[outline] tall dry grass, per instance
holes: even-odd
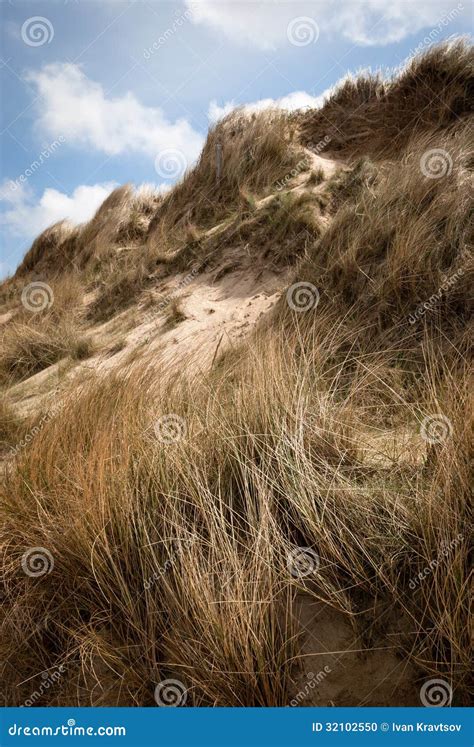
[[[150,187],[144,186],[135,190],[128,184],[114,190],[104,201],[91,220],[84,224],[75,226],[66,221],[61,221],[48,228],[36,238],[13,277],[22,280],[32,272],[46,275],[51,279],[60,274],[88,270],[93,280],[101,271],[103,266],[104,275],[110,268],[110,260],[117,262],[117,249],[123,246],[133,246],[142,242],[147,232],[149,223],[162,198]]]
[[[236,209],[245,205],[247,194],[261,197],[268,193],[279,179],[286,176],[302,159],[304,154],[296,139],[296,133],[285,113],[278,111],[266,111],[249,115],[243,111],[236,110],[219,122],[209,133],[198,163],[164,199],[150,224],[147,240],[157,248],[160,256],[167,256],[189,226],[195,226],[200,229],[213,227],[217,223],[231,216]],[[219,170],[217,159],[222,163]]]
[[[474,151],[469,128],[460,125],[455,135],[422,136],[411,140],[399,161],[356,165],[353,172],[345,173],[343,182],[336,182],[337,206],[341,192],[345,198],[319,241],[312,246],[309,258],[298,270],[298,279],[313,283],[320,291],[320,309],[332,310],[334,319],[353,329],[355,344],[364,349],[380,350],[386,347],[397,347],[408,363],[410,348],[419,347],[424,337],[435,341],[444,355],[461,357],[469,352],[472,324],[473,230],[471,212],[473,179],[472,160]],[[434,149],[441,150],[442,171],[436,175],[430,174],[427,160]],[[333,197],[334,182],[327,187]],[[281,307],[288,313],[284,302]]]
[[[167,676],[179,679],[188,690],[188,705],[285,705],[297,670],[297,641],[292,599],[301,588],[345,612],[357,623],[376,602],[389,615],[408,616],[410,635],[397,641],[424,670],[450,677],[458,703],[464,702],[469,665],[467,641],[468,599],[468,468],[466,435],[470,426],[466,372],[440,377],[427,359],[425,375],[431,377],[425,401],[414,405],[403,401],[403,387],[376,398],[369,378],[354,377],[351,390],[342,394],[337,371],[327,375],[325,356],[332,342],[327,334],[314,346],[295,351],[293,338],[270,333],[252,346],[239,364],[224,362],[205,379],[175,379],[163,386],[153,371],[136,370],[128,376],[103,381],[82,392],[76,392],[9,473],[3,497],[5,514],[6,601],[2,635],[9,650],[4,673],[9,702],[21,703],[32,689],[31,676],[64,664],[66,671],[58,688],[45,699],[56,704],[152,704],[154,686]],[[370,428],[380,429],[380,409],[389,421],[397,410],[416,433],[425,415],[442,411],[452,425],[451,437],[430,452],[430,466],[386,458],[377,466],[365,458],[371,447]],[[287,565],[288,553],[295,547],[312,547],[321,557],[320,573],[309,583],[292,577]],[[36,580],[21,572],[21,557],[31,547],[46,547],[54,561],[52,572]],[[463,537],[414,591],[409,583],[459,535]],[[370,368],[368,356],[355,362]]]
[[[329,138],[325,150],[347,158],[370,156],[378,158],[397,158],[412,137],[428,132],[440,133],[467,120],[473,113],[474,52],[470,42],[459,38],[430,48],[408,61],[405,66],[388,80],[375,73],[346,78],[329,97],[322,107],[299,116],[303,143],[316,145]]]
[[[22,291],[29,286],[17,279],[15,283],[16,292],[12,319],[0,329],[0,385],[5,386],[26,379],[68,356],[76,360],[88,357],[92,353],[94,346],[91,336],[85,332],[83,321],[83,286],[77,274],[70,273],[57,277],[44,292],[45,308],[35,311],[28,307],[28,299],[25,306],[21,301]]]
[[[428,54],[415,70],[424,70],[425,82],[404,75],[410,138],[397,138],[398,161],[370,160],[338,174],[319,196],[333,218],[326,229],[311,196],[282,195],[258,206],[253,194],[264,195],[293,159],[282,117],[257,118],[247,130],[240,113],[213,130],[200,163],[160,205],[147,230],[150,261],[181,269],[220,253],[222,259],[248,245],[282,266],[300,259],[293,280],[319,292],[305,312],[297,312],[293,285],[247,343],[223,353],[209,372],[133,366],[70,391],[36,438],[7,465],[3,488],[5,603],[2,614],[3,686],[8,704],[23,704],[37,687],[42,673],[65,667],[59,682],[42,695],[37,705],[154,705],[154,687],[168,677],[181,681],[189,705],[285,705],[291,701],[300,656],[295,594],[310,594],[348,616],[363,646],[378,631],[390,631],[390,640],[421,673],[445,678],[453,688],[453,705],[465,705],[469,696],[469,620],[470,454],[473,419],[471,395],[471,221],[472,152],[465,120],[468,89],[465,78],[471,52],[460,44]],[[416,114],[416,94],[446,78],[451,86],[434,89],[448,108],[459,98],[458,119],[432,112],[440,129],[434,136],[430,121]],[[367,120],[376,144],[387,113],[395,104],[396,82],[375,113],[376,84],[360,81],[357,93],[375,114]],[[308,549],[320,556],[319,570],[308,578],[295,577],[288,561],[296,548]],[[108,242],[107,210],[126,197],[117,193],[90,229],[90,241]],[[37,577],[26,574],[21,562],[32,547],[41,549],[48,571]],[[426,174],[426,153],[441,148],[448,156],[444,173]],[[225,171],[220,193],[212,158],[218,137],[223,139]],[[206,227],[223,220],[216,237],[202,235]],[[130,267],[126,260],[108,286],[110,290]],[[357,135],[352,154],[367,141]],[[204,199],[208,189],[215,199],[211,206]]]

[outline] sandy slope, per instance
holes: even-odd
[[[161,369],[189,367],[193,372],[208,369],[218,354],[245,338],[272,309],[294,273],[294,269],[273,268],[250,257],[235,257],[230,249],[212,268],[196,274],[190,282],[185,272],[160,279],[149,293],[148,303],[141,303],[119,314],[109,321],[89,328],[97,346],[97,353],[82,363],[61,361],[11,388],[8,395],[22,416],[45,410],[76,382],[114,370],[126,369],[127,365],[141,359]],[[350,618],[307,596],[299,598],[296,613],[302,638],[301,671],[293,693],[299,705],[392,705],[395,691],[398,705],[418,705],[417,690],[414,684],[415,672],[396,656],[388,636],[381,636],[369,643],[352,627]],[[362,444],[368,462],[386,450],[388,463],[403,442],[408,456],[414,453],[398,433],[367,434],[367,442]],[[341,164],[307,151],[314,169],[323,169],[326,181]],[[185,318],[174,325],[167,322],[166,311],[171,299],[178,299]],[[308,175],[303,173],[296,176],[288,186],[295,191],[304,191]],[[9,322],[11,311],[0,315],[0,324]],[[93,293],[83,299],[86,306],[93,300]],[[164,308],[158,305],[163,297],[167,300]],[[258,203],[263,207],[268,197]],[[312,189],[318,193],[321,185]]]
[[[272,267],[270,262],[242,254],[242,246],[226,248],[225,254],[209,270],[199,273],[189,281],[189,274],[177,273],[157,280],[149,295],[149,304],[140,303],[117,315],[107,323],[91,326],[87,331],[92,333],[98,352],[84,362],[61,361],[9,389],[9,396],[21,415],[30,415],[48,407],[48,401],[67,389],[73,381],[121,367],[139,358],[143,358],[159,366],[181,365],[185,359],[187,364],[204,368],[210,365],[217,352],[221,352],[251,332],[255,325],[275,304],[294,270]],[[304,149],[313,170],[322,169],[325,181],[311,190],[316,194],[322,190],[326,181],[341,164],[334,160],[317,155]],[[173,299],[179,299],[186,318],[174,327],[166,323],[167,304]],[[297,175],[285,187],[298,193],[307,190],[308,171]],[[12,319],[12,312],[0,310],[0,326]],[[86,307],[92,302],[95,294],[90,293],[83,299]],[[257,202],[257,208],[263,209],[271,196]],[[209,233],[217,234],[223,227],[218,224]],[[164,297],[166,306],[160,308],[159,303]],[[321,217],[323,223],[328,219]]]

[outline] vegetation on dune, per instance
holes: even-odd
[[[80,336],[74,325],[66,321],[59,324],[44,317],[35,324],[11,324],[2,338],[2,347],[0,377],[0,382],[5,383],[24,380],[68,356],[76,360],[80,360],[89,357],[93,349],[91,341],[85,337]]]
[[[59,224],[37,239],[9,287],[26,283],[33,268],[45,268],[63,241],[76,241],[75,272],[55,278],[55,304],[36,315],[17,309],[4,327],[0,371],[4,381],[26,377],[77,348],[86,321],[80,282],[96,292],[87,310],[90,320],[108,318],[131,302],[161,274],[188,271],[201,264],[223,272],[227,266],[294,268],[291,286],[247,341],[219,355],[208,372],[184,366],[164,372],[138,360],[112,374],[72,387],[36,438],[7,465],[3,487],[5,603],[2,615],[2,676],[7,704],[20,705],[30,696],[36,677],[63,666],[61,678],[35,705],[154,705],[154,687],[168,677],[182,682],[187,705],[282,706],[291,702],[301,656],[295,597],[303,593],[330,605],[350,619],[363,649],[376,634],[390,630],[390,643],[425,677],[444,677],[453,691],[453,705],[468,704],[469,630],[470,444],[474,420],[470,396],[472,228],[470,212],[473,158],[466,117],[472,104],[472,50],[462,41],[429,51],[388,84],[368,77],[346,82],[320,110],[297,115],[234,113],[212,130],[198,165],[167,195],[133,194],[127,187],[112,193],[89,225],[73,230]],[[326,180],[320,175],[281,191],[274,185],[302,159],[298,136],[313,142],[324,136],[323,117],[337,129],[329,147],[351,161]],[[10,445],[24,426],[8,404],[0,412],[2,440]],[[44,573],[33,578],[21,568],[31,547],[43,551]],[[296,552],[319,560],[315,574],[297,575],[289,562]],[[169,326],[183,321],[179,297],[166,307]],[[223,170],[217,183],[214,160],[217,142],[223,147]],[[426,154],[444,153],[441,170],[431,168]],[[74,322],[74,345],[64,330]]]
[[[388,345],[412,346],[428,332],[432,339],[436,338],[444,354],[449,356],[449,348],[457,357],[469,351],[469,323],[472,313],[472,295],[470,291],[473,270],[471,197],[473,178],[469,130],[461,126],[454,136],[437,137],[425,136],[410,142],[400,161],[375,164],[364,162],[356,164],[355,169],[336,176],[327,186],[332,198],[335,193],[337,202],[345,197],[328,228],[298,271],[298,278],[310,281],[321,291],[320,308],[330,308],[336,320],[342,318],[357,331],[357,344],[367,350]],[[424,154],[431,152],[435,146],[442,145],[447,157],[445,174],[440,178],[427,178],[422,169]],[[430,298],[432,307],[423,324],[413,322],[413,314]]]
[[[318,200],[310,193],[285,191],[269,197],[257,204],[249,199],[246,207],[235,213],[219,230],[206,235],[191,235],[188,241],[169,262],[168,267],[178,271],[183,271],[195,265],[211,268],[227,260],[233,267],[244,266],[288,267],[296,262],[319,237],[322,231]]]
[[[239,365],[223,363],[205,379],[177,380],[160,387],[155,372],[136,369],[130,378],[110,378],[74,397],[22,455],[6,483],[7,599],[3,636],[16,670],[6,668],[7,682],[27,684],[10,689],[18,703],[28,695],[30,675],[65,662],[67,674],[60,688],[50,695],[50,703],[151,704],[154,685],[167,676],[176,676],[189,689],[189,705],[284,705],[287,701],[296,650],[292,598],[301,587],[350,615],[356,624],[369,607],[406,616],[411,635],[396,642],[428,672],[449,677],[461,704],[469,666],[467,643],[468,526],[468,389],[466,372],[424,370],[432,385],[422,403],[402,404],[403,388],[391,392],[378,377],[376,357],[356,356],[352,381],[341,392],[339,368],[329,367],[327,357],[336,343],[330,330],[299,352],[297,328],[293,336],[270,334],[252,345]],[[368,429],[398,416],[417,430],[424,414],[441,410],[453,427],[452,437],[432,450],[430,470],[394,460],[377,467],[364,462],[364,450],[370,447]],[[317,579],[293,579],[286,561],[294,547],[314,548],[322,559]],[[23,553],[30,547],[48,547],[55,567],[36,583],[17,570]],[[428,576],[413,589],[413,580],[457,537],[461,537]],[[48,615],[47,630],[37,626]]]
[[[72,263],[77,261],[77,253],[79,245],[80,228],[73,226],[66,221],[60,221],[47,229],[36,238],[16,272],[14,278],[23,278],[33,271],[37,273],[42,271],[57,274],[64,272]]]
[[[148,241],[157,246],[160,255],[166,255],[169,251],[173,252],[173,239],[180,238],[183,230],[192,224],[201,229],[214,226],[218,222],[230,216],[240,206],[245,205],[245,194],[262,196],[275,189],[276,182],[283,177],[302,161],[304,154],[296,139],[296,134],[284,112],[270,111],[250,115],[237,110],[228,115],[210,131],[198,163],[164,199],[149,227]],[[215,160],[219,157],[222,165],[219,169]]]
[[[23,434],[23,421],[18,415],[14,407],[5,397],[0,400],[0,454],[10,447],[15,445],[20,439]]]
[[[9,323],[0,329],[1,350],[0,355],[0,384],[6,384],[24,380],[67,357],[79,360],[90,356],[94,348],[92,338],[85,333],[81,321],[83,314],[82,304],[83,288],[77,275],[68,273],[59,277],[49,286],[42,287],[41,283],[32,282],[26,289],[30,291],[24,300],[24,304],[16,312]],[[34,296],[35,292],[40,294],[37,299],[44,308],[34,309]]]
[[[442,133],[451,127],[455,128],[473,114],[474,90],[474,50],[466,40],[458,40],[434,46],[411,60],[406,67],[387,80],[375,73],[346,78],[329,97],[321,108],[300,115],[302,141],[310,146],[328,141],[323,150],[351,158],[365,156],[395,158],[401,153],[410,139],[427,131]]]

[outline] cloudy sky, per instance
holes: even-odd
[[[417,47],[471,31],[471,3],[447,0],[0,0],[2,45],[0,57],[1,89],[1,135],[0,226],[2,233],[0,276],[13,271],[37,234],[47,226],[65,217],[77,222],[87,220],[110,191],[119,183],[151,183],[165,190],[197,158],[209,125],[236,104],[249,104],[258,107],[276,103],[290,109],[317,104],[343,75],[368,67],[385,71],[400,66]]]

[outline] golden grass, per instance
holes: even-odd
[[[440,132],[452,126],[456,126],[472,114],[472,83],[474,71],[474,55],[472,45],[463,38],[430,47],[431,48],[409,61],[404,68],[387,81],[376,74],[367,74],[356,78],[348,77],[335,90],[321,108],[298,116],[301,127],[302,141],[311,147],[329,139],[325,150],[349,158],[364,156],[396,158],[406,146],[409,139],[427,131]]]
[[[18,415],[13,405],[4,397],[0,401],[0,453],[4,451],[8,448],[14,446],[23,433],[24,427],[23,421]]]
[[[33,271],[57,274],[71,268],[71,263],[76,263],[79,247],[80,228],[72,225],[66,221],[60,221],[47,229],[36,238],[16,272],[14,278],[23,278]]]
[[[471,277],[473,265],[470,195],[472,187],[472,146],[468,129],[459,126],[455,136],[425,136],[410,142],[400,162],[381,163],[379,167],[356,164],[353,179],[349,172],[343,181],[336,182],[340,200],[341,191],[345,198],[329,227],[299,270],[298,279],[311,282],[321,291],[320,308],[332,309],[335,319],[354,328],[358,346],[381,350],[387,345],[397,345],[402,350],[418,346],[424,335],[437,338],[444,355],[464,354],[469,346],[469,323],[472,312]],[[442,149],[446,156],[446,173],[439,178],[429,178],[422,171],[423,156],[436,147]],[[427,302],[429,308],[416,323],[410,323],[410,318]],[[334,195],[334,181],[327,186]]]
[[[320,300],[303,313],[289,307],[287,294],[250,340],[221,355],[208,373],[185,368],[158,371],[138,363],[69,391],[57,413],[44,421],[40,434],[8,464],[1,494],[5,523],[2,543],[6,598],[2,621],[3,685],[9,705],[24,704],[39,673],[64,665],[64,674],[36,705],[154,705],[154,686],[167,677],[182,681],[189,705],[282,706],[291,702],[300,653],[294,600],[302,590],[347,615],[364,643],[376,632],[390,630],[390,640],[423,675],[443,677],[453,686],[453,705],[466,705],[469,697],[469,538],[471,531],[469,453],[474,422],[470,392],[470,191],[472,184],[472,153],[465,122],[465,76],[471,52],[459,44],[433,51],[390,86],[369,80],[346,86],[325,112],[351,110],[358,102],[369,106],[374,146],[357,129],[350,151],[371,156],[338,173],[319,195],[287,192],[259,202],[294,161],[288,118],[273,114],[247,120],[238,112],[212,130],[199,164],[158,206],[148,230],[147,255],[128,286],[125,279],[136,256],[132,248],[104,287],[106,315],[111,312],[114,287],[123,288],[117,301],[141,290],[154,261],[163,263],[165,271],[192,269],[196,263],[239,262],[245,246],[247,266],[269,263],[285,267],[299,259],[294,279],[317,288]],[[124,190],[99,210],[84,249],[106,274],[109,219],[114,221],[131,196]],[[386,149],[400,149],[397,162],[380,161],[381,123],[402,93],[406,94],[410,137],[399,135]],[[436,91],[460,114],[456,125],[438,109],[417,117],[416,97],[441,80],[450,82]],[[296,579],[287,562],[295,548],[310,548],[321,560],[317,574]],[[50,571],[35,579],[22,571],[22,558],[30,548],[45,548]],[[447,172],[434,178],[422,172],[423,156],[435,147],[449,155]],[[406,431],[417,445],[408,455],[383,446],[388,436],[396,446]],[[117,233],[127,242],[143,236],[143,224],[135,218]],[[222,183],[216,184],[213,158],[218,141],[223,147]],[[326,204],[333,219],[326,228],[317,206]],[[317,134],[318,112],[303,115]],[[56,307],[58,329],[68,317]],[[424,71],[425,80],[415,82],[412,70]],[[204,230],[221,221],[215,235]],[[23,320],[19,314],[4,333]],[[13,422],[8,408],[2,422]]]
[[[198,163],[164,199],[149,227],[148,241],[157,248],[161,257],[172,251],[190,224],[200,229],[212,227],[218,222],[230,217],[236,209],[245,204],[245,193],[262,196],[275,187],[275,183],[290,172],[302,160],[303,152],[296,140],[295,131],[284,113],[277,111],[267,111],[249,115],[242,111],[236,110],[219,122],[209,133]],[[220,145],[221,173],[217,171],[217,149]]]
[[[4,671],[10,687],[42,669],[66,663],[67,676],[50,703],[151,704],[154,685],[166,676],[176,676],[189,690],[189,705],[285,705],[295,670],[296,638],[291,602],[304,580],[293,579],[287,567],[288,552],[295,546],[315,548],[321,558],[321,570],[306,590],[358,619],[374,602],[409,618],[413,637],[398,642],[426,671],[444,673],[453,683],[458,701],[462,702],[469,665],[467,646],[467,498],[469,489],[467,451],[467,374],[433,372],[429,360],[424,375],[431,378],[425,401],[415,407],[402,401],[403,388],[375,401],[373,388],[357,374],[351,384],[354,394],[365,388],[363,404],[340,392],[338,372],[329,377],[324,367],[331,336],[297,354],[297,329],[293,339],[273,333],[254,343],[237,366],[223,362],[207,379],[179,379],[161,384],[153,371],[136,370],[129,377],[111,378],[75,394],[58,416],[50,421],[8,475],[4,496],[7,605],[3,633],[12,653],[15,671]],[[452,436],[432,451],[430,469],[401,462],[368,467],[362,456],[373,409],[390,421],[397,411],[416,430],[425,413],[442,412],[452,423]],[[54,559],[54,570],[33,583],[19,569],[20,558],[29,547],[46,547]],[[414,591],[409,582],[461,533],[462,538]],[[28,695],[29,684],[9,690],[20,700]],[[47,632],[35,630],[43,616],[49,615]],[[354,361],[370,367],[370,358]]]
[[[85,334],[81,326],[83,287],[76,275],[66,274],[51,283],[45,291],[44,299],[53,302],[40,311],[32,311],[26,306],[18,303],[22,290],[28,285],[16,280],[15,302],[13,308],[14,316],[4,327],[0,333],[1,346],[0,359],[0,383],[4,385],[23,380],[46,368],[67,356],[77,360],[88,357],[94,350],[92,339]]]

